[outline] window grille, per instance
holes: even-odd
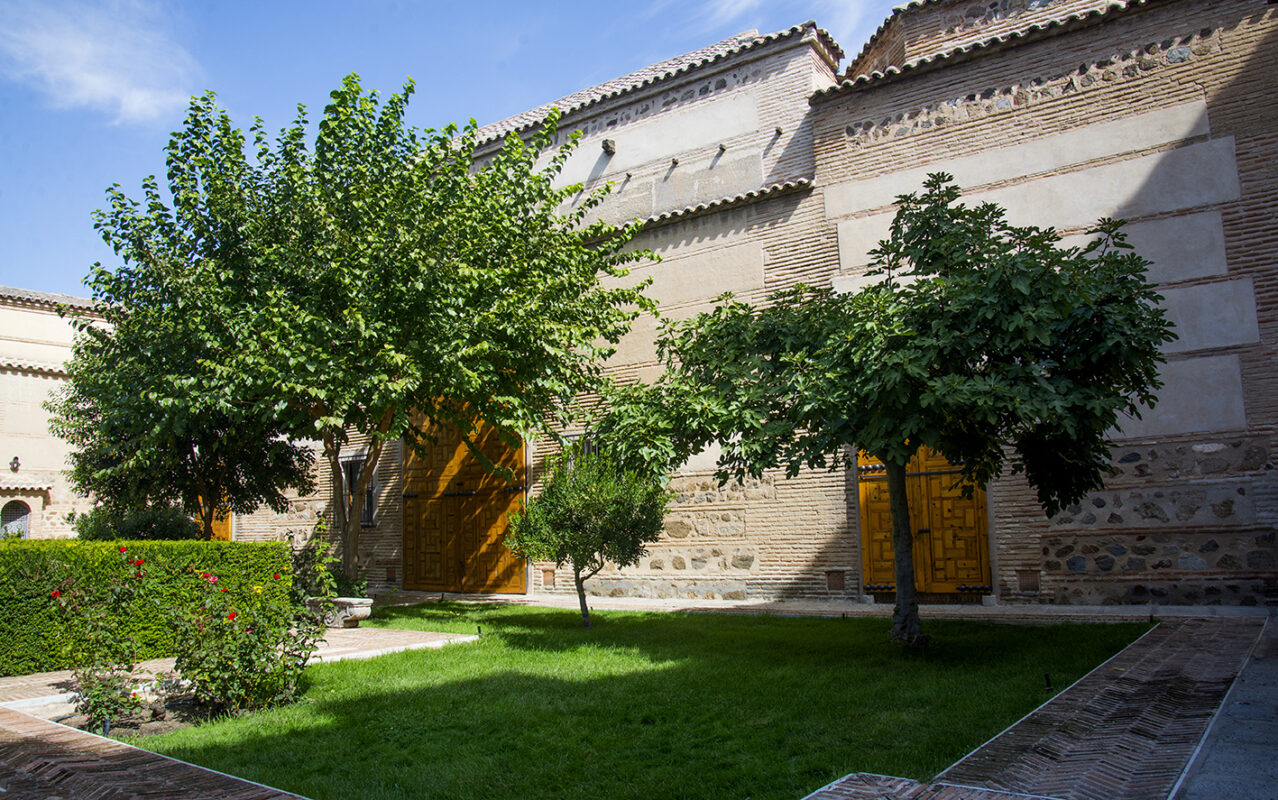
[[[29,531],[30,510],[25,502],[14,500],[5,504],[0,511],[0,533],[5,537],[27,538]]]
[[[342,462],[346,502],[349,510],[355,487],[364,464],[365,459],[353,459]],[[365,491],[364,505],[361,513],[360,522],[361,526],[374,526],[375,487],[376,479],[375,474]]]

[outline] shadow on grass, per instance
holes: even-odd
[[[811,620],[659,614],[600,613],[596,629],[585,631],[572,611],[433,606],[384,613],[381,622],[396,627],[482,626],[486,637],[479,643],[321,667],[303,704],[143,742],[164,753],[317,798],[676,797],[799,797],[848,772],[862,770],[924,778],[936,773],[1047,697],[1042,688],[1043,665],[1054,662],[1064,685],[1136,636],[1137,628],[1038,629],[961,623],[937,625],[942,643],[925,657],[907,657],[888,644],[886,620]]]

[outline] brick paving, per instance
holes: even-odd
[[[144,798],[254,800],[295,800],[298,796],[152,753],[131,746],[5,708],[0,708],[0,795],[6,799],[51,800],[91,798],[95,800],[140,800]]]
[[[1055,800],[1165,800],[1172,790],[1261,631],[1265,621],[1256,617],[1166,620],[1137,642],[928,783],[857,773],[812,794],[808,800],[990,800],[994,798],[1051,798]]]
[[[282,800],[299,796],[180,761],[21,712],[22,706],[56,707],[56,701],[69,690],[70,671],[0,678],[0,798],[7,800],[142,800],[147,797],[177,800]],[[331,629],[312,660],[325,662],[363,658],[411,649],[436,648],[449,643],[474,640],[474,636],[372,628]],[[145,677],[172,669],[173,659],[160,659],[139,664],[138,676]]]

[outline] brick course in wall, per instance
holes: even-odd
[[[612,179],[618,190],[597,212],[607,218],[649,220],[635,244],[661,254],[661,264],[642,266],[665,315],[680,319],[710,307],[723,290],[752,303],[800,282],[823,286],[860,277],[864,243],[890,214],[896,193],[917,189],[925,171],[956,169],[969,193],[1006,203],[1011,213],[1080,238],[1101,211],[1130,218],[1133,239],[1156,254],[1153,271],[1183,338],[1169,349],[1163,403],[1115,443],[1112,476],[1104,489],[1048,520],[1022,480],[1006,474],[987,487],[994,597],[1009,603],[1278,603],[1274,534],[1278,526],[1278,483],[1273,466],[1278,404],[1278,118],[1278,9],[1261,1],[1170,0],[1117,6],[1090,0],[1001,0],[997,4],[922,0],[896,12],[839,83],[829,41],[810,26],[740,44],[707,62],[574,108],[560,127],[584,131],[573,174],[590,186]],[[856,476],[818,471],[719,487],[704,457],[673,476],[676,497],[663,536],[636,568],[603,571],[587,585],[598,595],[743,599],[859,597],[861,578]],[[374,587],[397,586],[402,533],[399,452],[389,447],[379,471],[378,523],[360,538]],[[659,373],[652,322],[641,318],[607,367],[617,381],[647,380]],[[329,513],[322,497],[299,499],[290,514],[237,519],[237,537],[270,537]],[[529,566],[531,593],[573,591],[567,575],[548,563]],[[553,447],[530,442],[532,490]]]
[[[1049,521],[1024,483],[1007,474],[988,488],[997,593],[1004,601],[1086,603],[1265,603],[1278,601],[1274,538],[1278,502],[1271,444],[1275,423],[1275,338],[1278,247],[1275,119],[1272,110],[1278,102],[1275,9],[1262,3],[1175,2],[1109,13],[1105,22],[920,68],[873,79],[817,97],[817,190],[924,166],[940,170],[953,160],[1018,145],[1078,128],[1201,102],[1207,118],[1199,133],[1183,139],[1082,161],[1045,172],[1001,177],[990,185],[965,186],[983,192],[1037,182],[1107,164],[1186,151],[1195,143],[1215,143],[1230,147],[1239,185],[1236,196],[1192,198],[1135,220],[1180,219],[1189,213],[1219,213],[1227,264],[1225,271],[1164,282],[1164,289],[1215,287],[1231,281],[1248,281],[1257,325],[1219,346],[1195,346],[1169,355],[1169,368],[1206,358],[1237,359],[1245,421],[1183,420],[1179,431],[1118,441],[1108,486]],[[1210,392],[1213,386],[1167,385],[1163,401],[1172,406],[1186,393]],[[930,3],[918,15],[935,23],[964,3]],[[927,25],[911,27],[924,51],[944,50],[920,33]],[[841,219],[871,215],[891,208],[867,207]],[[1215,329],[1229,329],[1234,319],[1209,319]]]

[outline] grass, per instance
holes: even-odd
[[[924,655],[905,654],[887,643],[887,619],[800,619],[698,614],[596,612],[594,630],[585,631],[575,610],[446,603],[387,610],[365,625],[485,634],[480,642],[312,667],[304,699],[289,707],[223,720],[135,742],[148,749],[316,798],[798,798],[847,773],[861,771],[928,779],[1048,698],[1043,673],[1060,689],[1139,636],[1147,625],[1061,625],[1032,627],[935,620],[926,626],[934,640]]]

